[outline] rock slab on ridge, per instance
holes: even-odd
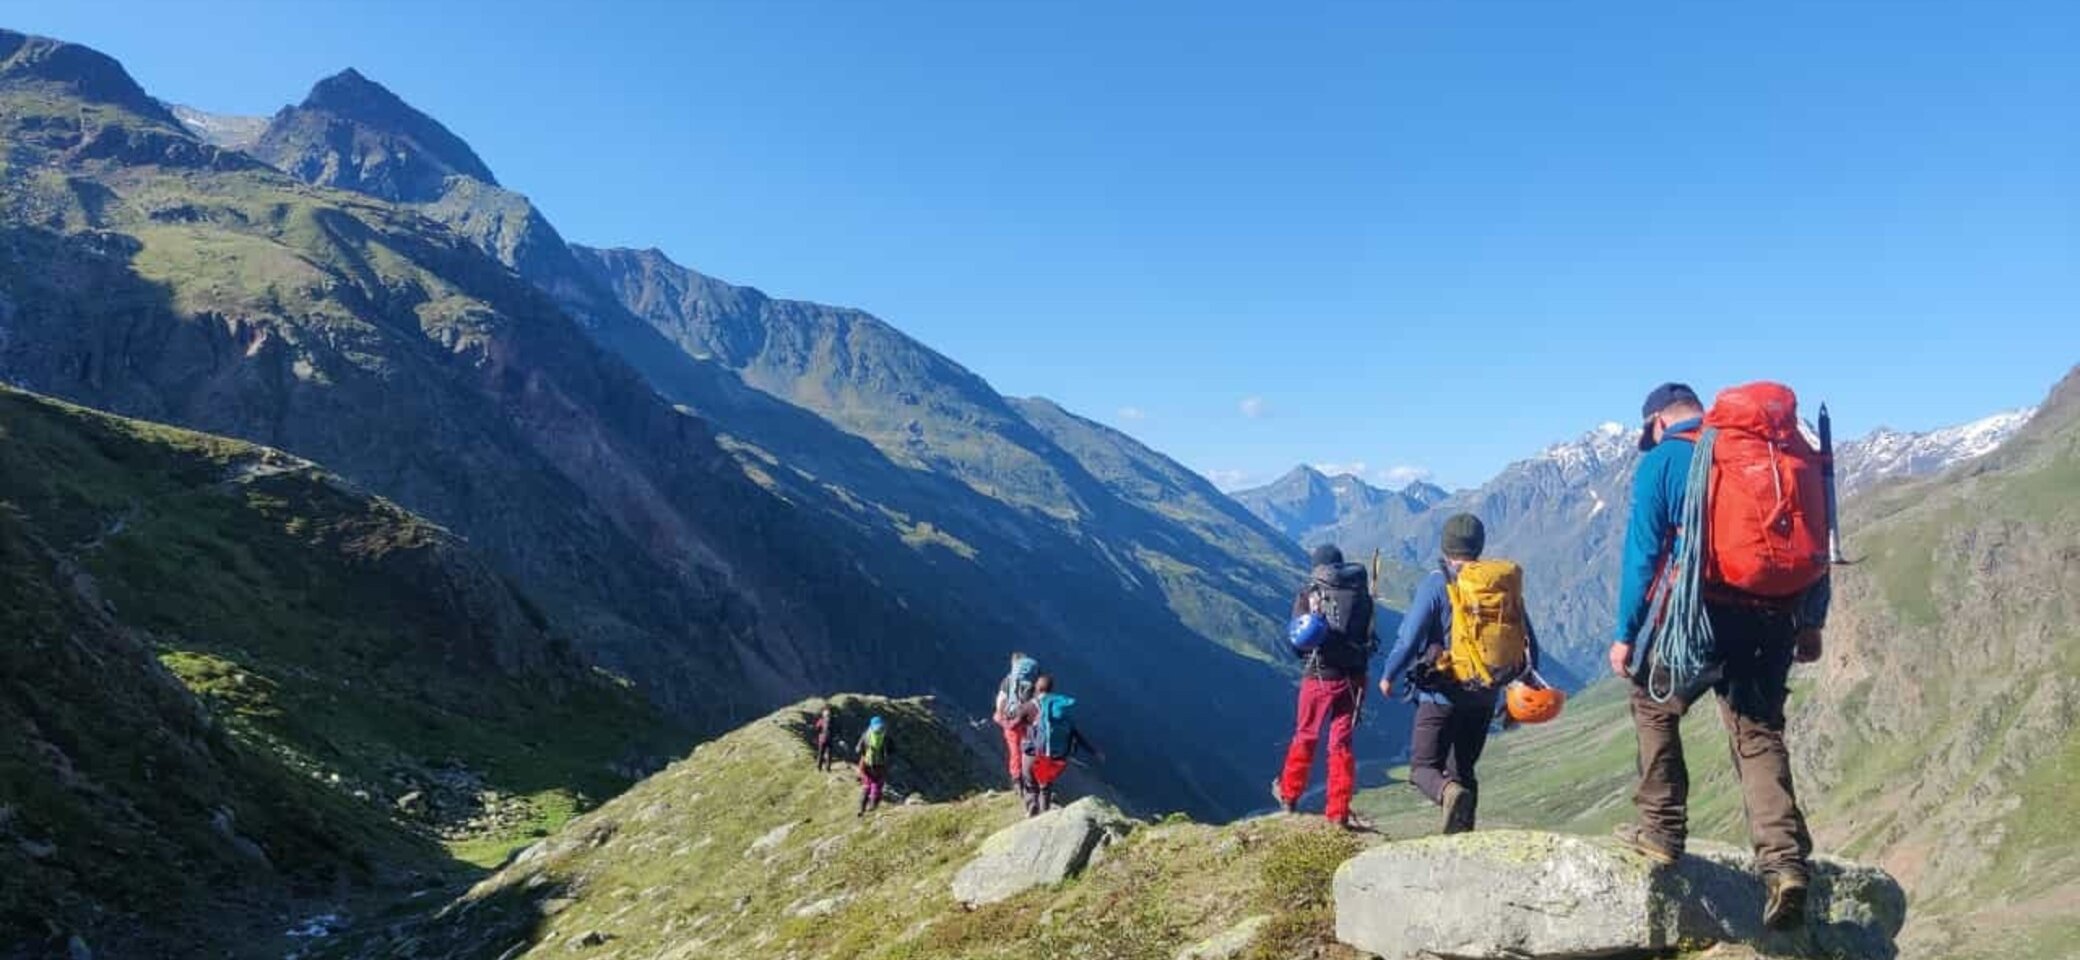
[[[950,885],[955,900],[971,907],[1003,901],[1032,888],[1057,884],[1080,872],[1098,849],[1125,836],[1137,823],[1113,806],[1099,798],[1088,798],[1010,826],[985,839],[976,857],[958,872]]]
[[[1828,858],[1814,858],[1808,926],[1789,934],[1766,931],[1760,922],[1764,891],[1746,853],[1725,845],[1699,844],[1674,868],[1657,869],[1647,859],[1610,841],[1527,831],[1493,831],[1384,844],[1346,862],[1334,876],[1337,939],[1380,957],[1511,958],[1641,957],[1717,943],[1743,943],[1770,957],[1896,957],[1893,941],[1905,920],[1906,896],[1896,881],[1880,869]]]

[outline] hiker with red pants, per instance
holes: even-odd
[[[1021,652],[1014,651],[1010,656],[1010,669],[999,685],[993,710],[993,719],[1001,727],[1006,749],[1008,777],[1014,790],[1024,799],[1027,793],[1027,782],[1023,775],[1023,748],[1031,719],[1030,707],[1034,697],[1034,684],[1040,670],[1037,661]]]
[[[1374,607],[1364,566],[1346,562],[1339,548],[1324,544],[1311,551],[1312,569],[1309,580],[1295,599],[1287,640],[1304,663],[1295,727],[1281,776],[1272,782],[1271,791],[1283,812],[1292,813],[1304,792],[1324,724],[1329,727],[1326,818],[1347,829],[1368,830],[1372,826],[1349,810],[1357,773],[1352,741],[1365,694],[1367,664],[1377,646],[1373,633]]]
[[[890,744],[884,719],[878,715],[872,717],[859,743],[857,767],[862,786],[858,816],[862,817],[879,807],[887,781]]]
[[[1729,737],[1756,865],[1764,882],[1763,923],[1772,929],[1794,929],[1804,924],[1812,839],[1796,798],[1785,738],[1785,709],[1791,665],[1819,659],[1830,594],[1825,465],[1800,432],[1794,393],[1779,384],[1756,383],[1723,391],[1708,413],[1688,385],[1667,382],[1651,391],[1641,410],[1644,421],[1624,551],[1617,630],[1608,658],[1614,674],[1631,680],[1630,703],[1638,744],[1637,821],[1617,827],[1618,839],[1661,865],[1674,865],[1686,845],[1689,780],[1680,728],[1683,714],[1710,689]]]
[[[1025,784],[1024,795],[1029,816],[1037,816],[1055,807],[1054,784],[1067,769],[1076,750],[1085,749],[1102,763],[1104,754],[1084,736],[1074,719],[1075,697],[1055,692],[1053,676],[1041,673],[1033,682],[1034,697],[1026,709],[1029,716],[1028,735],[1024,745],[1023,777]]]

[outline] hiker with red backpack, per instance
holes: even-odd
[[[1055,692],[1053,676],[1041,673],[1033,682],[1033,699],[1025,706],[1027,736],[1022,748],[1022,791],[1029,816],[1037,816],[1055,806],[1054,784],[1068,767],[1076,750],[1084,749],[1102,762],[1104,754],[1084,736],[1074,719],[1075,697]]]
[[[1024,798],[1027,793],[1027,782],[1022,773],[1024,753],[1023,749],[1032,715],[1029,708],[1035,696],[1034,685],[1039,673],[1038,662],[1022,652],[1015,651],[1010,654],[1010,669],[1000,682],[993,710],[993,718],[1002,731],[1006,749],[1008,777],[1014,790]]]
[[[1812,841],[1795,795],[1784,733],[1789,668],[1819,659],[1830,592],[1825,464],[1800,431],[1793,391],[1778,384],[1755,383],[1722,391],[1708,413],[1689,386],[1669,382],[1652,390],[1642,407],[1641,451],[1625,543],[1616,639],[1608,654],[1613,673],[1632,680],[1630,699],[1639,752],[1638,821],[1617,828],[1618,839],[1659,863],[1672,866],[1685,850],[1689,780],[1680,732],[1681,718],[1706,690],[1714,691],[1729,736],[1757,866],[1765,884],[1764,924],[1774,929],[1793,929],[1804,923]]]
[[[1517,722],[1542,722],[1557,713],[1560,694],[1536,676],[1540,648],[1523,600],[1522,568],[1507,559],[1482,560],[1486,529],[1477,516],[1461,512],[1446,519],[1442,532],[1442,560],[1419,584],[1386,661],[1378,689],[1389,697],[1398,688],[1417,705],[1411,736],[1409,782],[1443,812],[1443,834],[1462,833],[1475,828],[1479,786],[1476,767],[1507,689],[1509,710]],[[1550,703],[1551,712],[1525,713],[1526,703]]]
[[[1329,726],[1326,818],[1349,830],[1368,830],[1372,826],[1349,810],[1356,779],[1356,764],[1351,742],[1367,688],[1367,665],[1378,645],[1373,636],[1374,606],[1364,565],[1346,562],[1339,548],[1321,544],[1310,553],[1312,567],[1308,581],[1295,599],[1287,640],[1303,664],[1295,728],[1280,776],[1272,782],[1271,791],[1283,812],[1293,813],[1306,786],[1324,723]]]

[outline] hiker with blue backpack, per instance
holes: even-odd
[[[1303,660],[1296,724],[1281,775],[1271,783],[1271,792],[1284,812],[1293,813],[1305,788],[1324,723],[1329,726],[1326,817],[1348,830],[1369,830],[1372,826],[1349,810],[1356,779],[1356,762],[1351,743],[1365,696],[1367,665],[1378,645],[1373,635],[1374,606],[1364,565],[1345,562],[1339,547],[1321,544],[1310,553],[1312,567],[1308,581],[1296,598],[1287,637],[1294,654]]]
[[[879,715],[871,717],[866,731],[860,739],[858,753],[858,770],[862,785],[862,791],[859,810],[856,816],[863,817],[869,812],[878,809],[887,780],[890,744],[886,725],[883,718]]]
[[[1006,747],[1007,773],[1013,789],[1024,796],[1026,792],[1026,781],[1023,775],[1023,749],[1031,717],[1030,706],[1035,696],[1035,684],[1040,672],[1037,661],[1021,652],[1014,651],[1010,657],[1010,669],[999,685],[992,716],[1001,729]]]
[[[1033,697],[1024,709],[1029,719],[1026,739],[1022,747],[1021,790],[1029,816],[1037,816],[1054,807],[1053,785],[1069,765],[1075,750],[1085,749],[1102,762],[1103,753],[1084,736],[1074,720],[1075,697],[1054,692],[1052,675],[1040,674],[1033,681]]]

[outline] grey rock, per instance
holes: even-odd
[[[567,950],[573,952],[600,946],[608,942],[612,937],[608,934],[596,930],[592,930],[573,937],[566,946]]]
[[[1232,960],[1243,955],[1255,940],[1262,928],[1272,919],[1271,915],[1264,914],[1248,917],[1227,930],[1180,951],[1176,956],[1176,960]]]
[[[747,849],[745,856],[750,857],[769,853],[778,848],[792,832],[796,825],[791,822],[777,827],[752,842]]]
[[[793,916],[807,918],[827,916],[839,910],[849,902],[851,897],[847,895],[839,895],[818,900],[801,906],[790,911]]]
[[[1674,869],[1657,870],[1647,859],[1610,841],[1527,831],[1492,831],[1385,844],[1351,859],[1338,870],[1334,883],[1338,940],[1384,958],[1573,958],[1646,956],[1678,947],[1693,949],[1720,943],[1746,944],[1769,956],[1891,958],[1898,954],[1893,941],[1905,921],[1905,894],[1895,880],[1880,869],[1828,858],[1815,858],[1807,928],[1783,934],[1761,928],[1762,886],[1745,852],[1722,845],[1697,843]]]
[[[1056,884],[1083,871],[1095,850],[1126,836],[1138,823],[1099,798],[1085,798],[1067,806],[1015,824],[990,836],[981,845],[976,857],[958,872],[951,883],[954,899],[971,907],[1003,901],[1031,888]]]

